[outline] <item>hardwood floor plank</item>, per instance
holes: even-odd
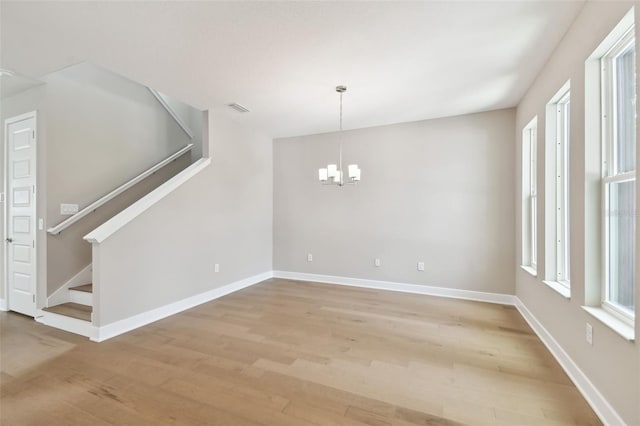
[[[153,425],[177,424],[311,426],[394,426],[482,424],[491,425],[595,425],[602,424],[556,361],[513,307],[492,304],[340,286],[272,279],[99,344],[42,325],[14,313],[0,313],[0,423],[22,425],[112,424]]]

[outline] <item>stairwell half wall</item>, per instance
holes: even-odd
[[[272,206],[273,194],[272,143],[269,137],[249,130],[230,120],[209,113],[208,148],[204,154],[212,159],[209,165],[99,243],[94,243],[94,325],[104,327],[235,282],[270,271],[272,267]],[[215,264],[219,264],[219,272],[215,272]]]

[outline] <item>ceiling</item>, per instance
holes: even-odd
[[[495,1],[475,1],[375,2],[244,2],[143,2],[0,2],[1,35],[0,66],[36,79],[49,72],[83,61],[96,63],[202,109],[210,108],[275,138],[332,131],[338,127],[338,96],[333,89],[338,83],[349,86],[344,99],[344,126],[348,129],[441,117],[515,106],[583,6],[584,1]],[[236,101],[252,111],[241,115],[225,106]]]

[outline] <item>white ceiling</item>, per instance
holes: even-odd
[[[513,1],[491,2],[478,0],[469,2],[447,1],[411,2],[120,2],[0,2],[1,44],[0,65],[34,78],[83,60],[93,62],[203,109],[211,108],[276,138],[337,130],[338,121],[338,96],[333,89],[338,83],[349,86],[344,101],[345,128],[356,128],[468,113],[515,106],[585,3],[581,1]],[[243,116],[224,106],[235,101],[252,110]]]

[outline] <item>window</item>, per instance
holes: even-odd
[[[546,166],[545,193],[546,200],[545,207],[546,224],[545,235],[546,283],[567,297],[569,296],[570,280],[569,186],[570,108],[570,85],[568,81],[549,102],[546,109],[546,138],[545,161]]]
[[[537,176],[536,170],[537,164],[536,158],[537,156],[537,116],[523,129],[522,158],[522,243],[522,266],[529,272],[535,275],[537,266]]]
[[[584,310],[627,340],[633,340],[635,336],[636,258],[636,132],[637,113],[636,108],[635,32],[634,27],[635,10],[632,6],[622,19],[611,31],[585,62],[585,128],[584,136],[585,158],[584,263]]]
[[[636,249],[636,110],[635,42],[633,25],[628,30],[601,59],[602,75],[602,175],[602,194],[605,213],[602,218],[603,236],[603,244],[604,284],[602,292],[602,306],[632,324],[635,315]]]

